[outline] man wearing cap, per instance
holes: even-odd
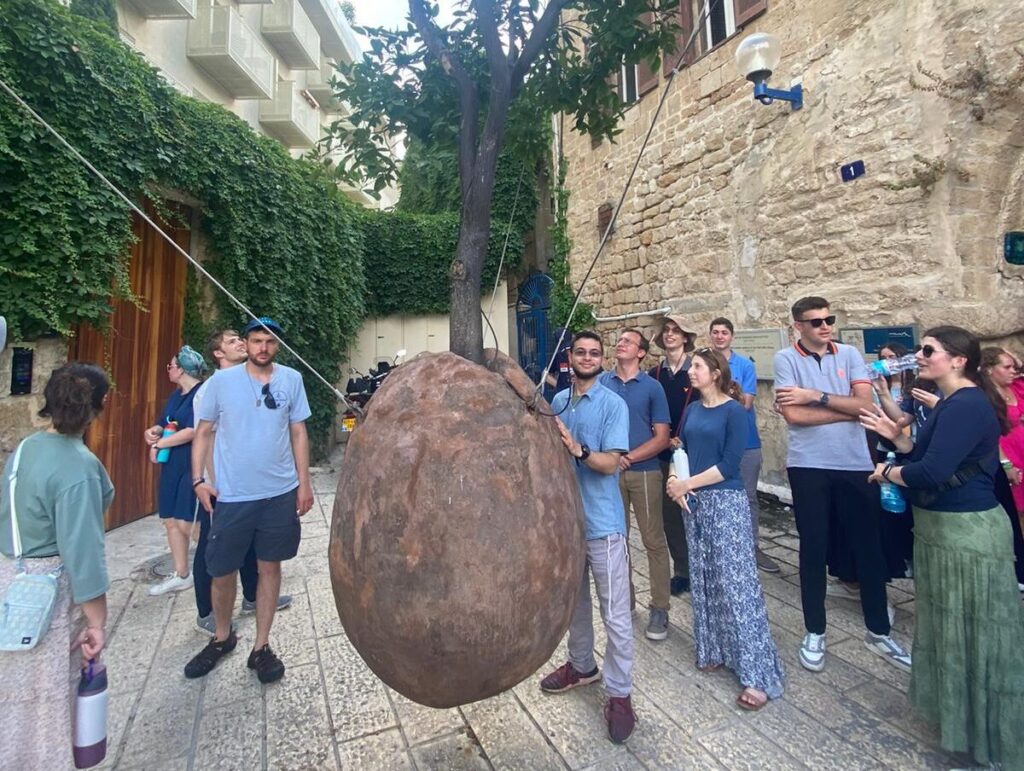
[[[664,359],[649,370],[649,374],[661,384],[667,400],[670,418],[669,433],[670,446],[658,455],[662,472],[667,477],[673,450],[681,445],[680,432],[686,407],[700,395],[691,386],[688,374],[696,333],[687,329],[683,317],[678,314],[668,314],[661,322],[653,343],[665,351]],[[687,541],[680,506],[667,495],[662,485],[662,511],[665,534],[673,564],[673,576],[670,583],[671,594],[676,596],[690,590]]]
[[[211,576],[216,635],[185,667],[185,676],[192,679],[207,674],[238,642],[231,620],[236,590],[236,574],[251,546],[256,552],[259,576],[256,606],[256,638],[247,664],[264,684],[281,679],[286,668],[269,646],[269,635],[280,593],[281,562],[295,557],[301,536],[299,518],[312,508],[313,498],[309,470],[309,444],[304,421],[311,415],[300,372],[274,362],[283,330],[271,318],[263,317],[250,322],[243,331],[248,357],[246,364],[221,370],[211,381],[196,414],[198,422],[192,453],[193,482],[201,505],[212,515],[206,561]],[[218,436],[213,451],[216,489],[201,476],[215,422]],[[210,498],[217,496],[215,508]]]

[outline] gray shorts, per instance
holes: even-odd
[[[279,562],[296,557],[301,537],[300,519],[297,510],[297,488],[288,492],[272,498],[245,502],[217,502],[212,515],[206,554],[207,567],[210,575],[216,577],[228,575],[240,568],[250,547],[254,548],[257,560]]]

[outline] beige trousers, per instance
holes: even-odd
[[[649,471],[627,471],[620,473],[619,485],[626,514],[627,534],[630,526],[629,510],[632,510],[648,559],[651,598],[650,607],[668,611],[670,606],[670,563],[662,513],[662,496],[664,481],[660,468]],[[635,591],[630,570],[630,587],[631,599],[635,605]]]

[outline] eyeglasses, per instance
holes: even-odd
[[[175,362],[173,362],[166,365],[166,370],[169,371],[176,369],[181,369],[180,365]]]
[[[946,352],[936,348],[930,344],[926,344],[918,348],[917,351],[921,353],[924,358],[929,359],[931,358],[933,354]]]
[[[804,319],[798,319],[797,322],[809,324],[815,328],[820,328],[824,323],[831,327],[835,325],[837,318],[835,315],[830,315],[824,318]]]
[[[261,390],[261,394],[263,397],[263,402],[268,409],[272,410],[277,409],[278,405],[270,391],[270,383],[266,383]]]

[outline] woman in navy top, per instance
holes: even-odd
[[[998,442],[1006,428],[1006,406],[996,390],[979,374],[980,346],[977,338],[959,327],[943,326],[926,331],[917,356],[921,377],[935,382],[944,396],[921,427],[915,443],[877,409],[863,411],[861,423],[893,441],[910,459],[902,467],[879,464],[869,479],[908,487],[914,507],[915,537],[914,557],[917,619],[909,697],[925,718],[940,726],[942,746],[947,750],[972,753],[978,764],[1001,763],[1007,768],[1024,768],[1024,745],[1018,736],[1024,721],[1024,658],[1019,651],[1024,635],[1024,610],[1017,595],[1010,527],[994,493],[994,479],[999,465]]]
[[[706,347],[695,352],[690,371],[690,381],[700,393],[700,400],[692,403],[685,414],[681,433],[689,462],[691,476],[684,479],[670,473],[666,487],[668,495],[683,507],[688,545],[697,667],[703,671],[713,671],[724,665],[735,672],[744,688],[736,700],[739,707],[755,711],[783,693],[783,671],[769,627],[762,590],[757,573],[749,506],[739,469],[748,434],[747,412],[733,397],[738,393],[723,355]]]
[[[194,580],[188,567],[188,552],[192,526],[196,511],[196,499],[191,482],[191,444],[194,433],[193,401],[207,367],[201,355],[189,346],[184,346],[167,365],[168,380],[177,387],[169,398],[158,422],[146,430],[145,438],[150,447],[150,460],[161,464],[158,494],[158,512],[164,523],[175,570],[167,579],[150,587],[150,596],[191,588]],[[163,436],[164,429],[172,421],[177,429],[167,436]],[[165,461],[159,461],[160,450],[167,450]]]

